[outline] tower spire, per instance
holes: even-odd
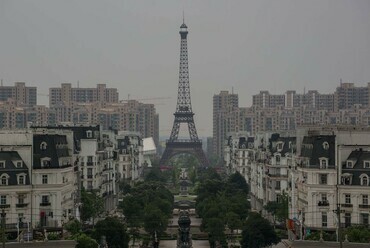
[[[180,44],[180,62],[179,71],[178,94],[174,123],[170,136],[166,143],[166,147],[161,159],[160,164],[164,165],[169,162],[170,158],[179,153],[190,153],[197,157],[201,165],[208,166],[208,161],[202,149],[202,142],[198,137],[194,121],[190,95],[190,88],[189,75],[188,60],[187,37],[188,32],[187,27],[184,21],[184,13],[183,16],[183,22],[180,28],[180,35],[181,39]],[[189,135],[189,139],[179,139],[180,124],[184,124],[188,126]]]

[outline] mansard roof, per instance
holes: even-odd
[[[41,168],[45,168],[47,167],[41,166],[42,159],[47,158],[51,160],[47,168],[55,168],[59,168],[63,166],[70,166],[61,164],[59,159],[63,157],[70,157],[66,135],[52,134],[35,134],[33,138],[33,142],[34,160],[33,168],[37,169]]]
[[[351,175],[352,175],[352,184],[350,185],[361,185],[361,180],[360,176],[364,174],[370,177],[370,168],[364,168],[364,162],[366,161],[370,162],[370,151],[365,151],[361,149],[357,149],[353,151],[352,151],[348,157],[347,160],[353,161],[353,168],[347,168],[346,165],[346,161],[342,166],[342,174],[347,173]]]
[[[99,125],[85,126],[81,125],[83,126],[56,126],[58,127],[51,126],[43,127],[41,128],[52,129],[56,129],[69,130],[73,132],[74,146],[74,153],[77,154],[80,150],[81,139],[99,139],[100,131],[100,127]],[[91,132],[88,136],[88,131],[92,131]]]
[[[26,175],[25,180],[25,184],[28,185],[30,184],[29,171],[27,166],[24,162],[20,156],[17,151],[0,151],[0,161],[4,161],[5,163],[5,168],[0,168],[0,177],[5,174],[9,176],[8,179],[8,185],[18,185],[18,182],[17,175],[21,174],[25,174]],[[21,161],[22,161],[22,167],[18,168],[14,162]]]
[[[308,158],[309,160],[309,167],[316,168],[320,168],[320,158],[324,158],[328,159],[328,168],[335,168],[335,135],[318,135],[316,136],[305,136],[302,143],[301,150],[301,157]]]
[[[239,140],[239,149],[244,149],[253,147],[254,143],[254,137],[240,137]]]

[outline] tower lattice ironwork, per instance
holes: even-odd
[[[174,122],[170,137],[166,143],[166,147],[160,162],[161,165],[166,165],[171,158],[176,155],[182,153],[188,153],[197,157],[202,166],[208,166],[208,161],[202,148],[202,142],[198,137],[194,121],[194,114],[192,110],[190,92],[190,90],[188,60],[187,37],[188,32],[186,24],[184,22],[180,27],[181,46],[180,44],[180,63],[179,74],[178,95]],[[179,134],[181,123],[188,124],[189,139],[179,139]]]

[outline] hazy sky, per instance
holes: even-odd
[[[160,134],[169,136],[172,127],[177,95],[180,37],[178,33],[182,20],[182,12],[185,11],[185,21],[189,28],[188,42],[191,95],[197,130],[200,136],[212,135],[212,96],[223,90],[232,90],[239,95],[240,106],[250,106],[253,95],[264,89],[279,94],[291,89],[300,92],[314,88],[324,93],[333,92],[341,79],[363,85],[370,81],[370,0],[350,0],[269,1],[253,0],[128,0],[59,0],[0,0],[0,76],[4,81],[4,85],[12,85],[17,81],[24,81],[29,86],[38,86],[38,93],[47,94],[48,88],[58,86],[62,83],[72,83],[76,88],[78,80],[81,87],[95,87],[97,83],[107,83],[108,87],[118,87],[121,99],[126,99],[129,93],[131,99],[162,97],[172,99],[153,100],[160,115]],[[38,96],[38,104],[48,104],[47,97]]]

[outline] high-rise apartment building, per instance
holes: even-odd
[[[329,110],[334,111],[334,94],[321,94],[315,90],[311,90],[306,93],[302,94],[297,94],[296,91],[289,90],[285,94],[277,95],[273,95],[266,91],[260,91],[260,93],[256,95],[253,95],[253,106],[257,106],[263,108],[274,108],[279,107],[292,108],[304,106],[319,110]]]
[[[233,93],[230,94],[228,91],[221,91],[220,94],[213,96],[213,154],[222,157],[223,155],[223,145],[228,133],[233,132],[237,132],[239,129],[239,108],[238,95]]]
[[[370,83],[368,83],[368,85],[364,87],[357,87],[352,83],[341,83],[339,87],[337,87],[335,94],[334,92],[335,100],[335,106],[336,110],[341,109],[346,109],[351,107],[356,104],[360,104],[363,106],[369,107],[370,89]]]
[[[98,84],[96,88],[75,88],[69,83],[63,83],[60,88],[49,88],[49,107],[62,103],[68,105],[73,102],[85,103],[92,102],[117,103],[119,98],[119,94],[117,88],[106,88],[106,84]]]
[[[0,88],[0,100],[1,102],[5,102],[9,100],[13,100],[18,106],[21,105],[36,105],[37,103],[37,88],[35,87],[27,87],[24,82],[16,82],[14,86],[5,86],[1,85]]]

